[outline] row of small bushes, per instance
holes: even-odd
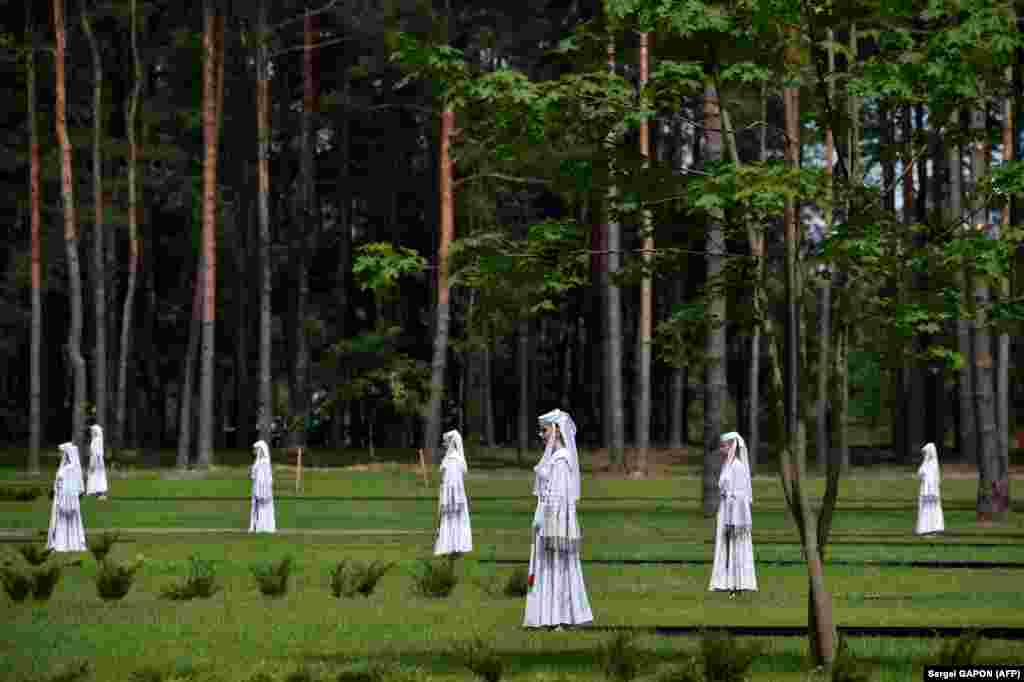
[[[661,667],[651,661],[650,653],[638,647],[631,633],[617,633],[598,647],[596,659],[606,679],[612,682],[630,682],[646,672],[645,678],[661,682],[741,682],[749,677],[752,663],[765,652],[760,644],[742,644],[726,633],[712,632],[703,634],[697,653],[688,657],[685,662]],[[251,676],[247,682],[416,682],[425,678],[423,672],[378,662],[348,664],[340,670],[316,671],[305,665],[281,677],[262,671]],[[499,682],[506,670],[505,662],[501,655],[481,637],[477,636],[468,641],[457,643],[449,648],[448,654],[484,682]],[[977,664],[980,639],[977,633],[968,633],[956,640],[944,642],[934,664],[966,666]],[[836,659],[829,675],[830,682],[867,682],[872,678],[868,666],[851,655],[845,639],[840,637]],[[135,671],[128,676],[129,682],[165,682],[193,680],[201,676],[200,671],[186,661],[166,669],[150,666]],[[59,672],[46,678],[46,682],[76,682],[87,679],[91,673],[90,663],[72,661]]]
[[[45,487],[21,485],[2,485],[0,488],[0,501],[32,501],[46,494],[47,490]]]

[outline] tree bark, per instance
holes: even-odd
[[[720,280],[723,267],[723,254],[725,250],[725,238],[719,217],[715,216],[708,225],[706,241],[707,261],[707,275],[706,288],[708,329],[705,348],[704,441],[702,505],[705,516],[716,514],[719,500],[718,481],[720,464],[719,443],[727,388],[725,364],[726,346],[725,328],[726,318],[726,299]],[[717,88],[711,82],[705,86],[704,99],[704,161],[713,163],[722,159],[722,119]]]
[[[102,96],[104,80],[100,49],[94,33],[88,3],[83,1],[81,18],[83,29],[89,45],[93,64],[93,150],[92,161],[94,208],[94,230],[92,271],[95,324],[94,369],[95,405],[97,423],[107,427],[107,384],[108,380],[106,332],[107,328],[105,283],[106,277],[104,270],[105,240],[103,189],[103,107]]]
[[[26,0],[26,28],[28,48],[26,55],[27,95],[27,112],[29,131],[30,163],[30,175],[29,180],[31,224],[31,304],[32,308],[30,360],[30,436],[28,464],[28,473],[34,476],[40,474],[41,404],[42,302],[41,281],[41,252],[40,237],[41,225],[40,148],[37,111],[36,74],[36,51],[38,47],[38,39],[32,19],[32,1]]]
[[[485,428],[485,443],[488,448],[496,448],[495,417],[493,400],[492,351],[494,341],[489,339],[483,351],[483,397]]]
[[[830,353],[830,340],[832,328],[831,312],[832,302],[832,273],[827,264],[820,273],[819,287],[818,344],[818,365],[816,415],[816,459],[819,472],[824,473],[828,467],[828,462],[831,452],[828,423],[829,373],[832,363]],[[826,176],[828,205],[825,212],[827,229],[830,233],[834,224],[834,212],[831,204],[832,196],[834,141],[832,127],[825,129],[825,162],[824,171]],[[834,51],[832,45],[833,36],[830,28],[829,32],[828,61],[828,73],[834,73],[835,69]],[[831,96],[834,97],[834,89],[830,83]]]
[[[272,330],[271,303],[273,267],[270,258],[269,171],[270,139],[270,111],[268,41],[268,0],[259,0],[258,12],[257,81],[257,110],[258,160],[257,164],[258,190],[257,198],[259,227],[258,240],[260,271],[259,370],[258,407],[258,424],[259,438],[269,443],[271,439],[270,427],[273,416],[272,375],[271,357],[272,347]]]
[[[199,422],[197,466],[207,468],[212,465],[213,456],[215,420],[214,405],[216,274],[217,165],[219,129],[218,121],[223,93],[219,73],[223,59],[223,42],[218,28],[224,19],[217,15],[214,0],[205,0],[204,5],[203,126],[204,130],[203,203],[203,222],[202,241],[204,278],[204,290],[201,329]]]
[[[437,462],[443,454],[437,448],[441,434],[441,415],[444,390],[449,326],[449,300],[448,259],[450,244],[454,237],[453,165],[450,151],[455,122],[455,114],[451,104],[446,104],[441,119],[439,162],[440,224],[437,285],[437,301],[430,398],[428,409],[424,449],[427,458]]]
[[[997,337],[996,418],[999,457],[1008,463],[1010,446],[1009,395],[1010,336],[1004,331],[1000,331]],[[1013,103],[1011,98],[1007,97],[1004,103],[1004,113],[1002,137],[1003,161],[1007,163],[1015,160],[1013,129],[1014,131]],[[1002,211],[1002,230],[1008,230],[1011,224],[1011,206],[1008,202]],[[1005,301],[1009,299],[1011,294],[1009,278],[1001,280],[999,295]],[[1007,82],[1012,82],[1012,68],[1008,66],[1005,72]],[[1007,486],[1010,480],[1007,474]]]
[[[637,343],[637,398],[635,418],[635,432],[637,460],[634,466],[635,471],[646,476],[651,423],[651,365],[653,306],[653,277],[646,271],[641,283],[639,325]],[[650,267],[654,245],[654,231],[650,209],[643,212],[643,260],[645,269]],[[640,33],[640,75],[639,86],[642,90],[648,82],[648,33]],[[650,133],[648,119],[643,119],[640,128],[640,152],[646,168],[650,155]]]
[[[194,406],[192,401],[194,396],[194,384],[199,346],[204,289],[203,278],[204,269],[201,254],[198,260],[194,284],[194,292],[188,346],[184,366],[179,398],[178,447],[176,465],[180,470],[189,467],[193,432],[193,421]]]
[[[87,394],[85,361],[81,354],[82,322],[83,311],[81,277],[78,247],[77,221],[74,194],[72,148],[68,133],[66,118],[66,81],[65,77],[66,27],[63,0],[53,0],[56,47],[55,63],[56,77],[56,105],[55,109],[56,131],[61,150],[62,194],[64,221],[64,237],[68,266],[71,316],[67,353],[73,376],[72,430],[71,441],[81,450],[83,445]]]
[[[519,387],[518,433],[517,464],[522,465],[523,458],[530,446],[529,414],[530,362],[530,321],[524,318],[519,322],[517,335],[518,345],[517,359],[518,369],[517,375]]]
[[[607,312],[607,340],[605,360],[606,389],[609,413],[605,418],[610,420],[611,436],[609,451],[611,465],[625,471],[627,464],[625,460],[625,418],[623,402],[622,370],[623,336],[621,290],[614,278],[621,268],[621,227],[618,220],[609,214],[607,223],[608,251],[608,285],[606,298]],[[611,164],[607,205],[610,212],[618,194],[614,181],[614,163]],[[614,43],[610,42],[608,48],[608,64],[610,72],[615,73],[615,52]],[[609,150],[613,150],[618,138],[613,130],[606,141]]]

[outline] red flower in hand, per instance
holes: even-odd
[[[529,587],[533,588],[535,576],[531,573],[528,578],[528,583]]]

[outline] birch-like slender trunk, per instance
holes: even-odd
[[[201,329],[199,430],[198,437],[197,467],[207,468],[212,465],[213,457],[215,419],[214,406],[216,285],[216,268],[217,170],[219,123],[223,93],[220,75],[223,57],[222,18],[217,15],[213,0],[206,0],[204,7],[203,122],[205,151],[203,170],[203,226],[202,239],[204,286]]]
[[[627,465],[625,458],[625,422],[622,377],[623,331],[621,289],[614,280],[621,267],[621,224],[614,215],[608,215],[607,225],[608,271],[609,275],[606,299],[607,313],[607,342],[604,362],[605,368],[608,414],[605,418],[610,420],[610,435],[609,452],[611,466],[624,471]],[[608,210],[610,214],[619,193],[614,181],[614,162],[609,170]],[[615,51],[614,42],[610,41],[608,47],[608,65],[610,72],[615,73]],[[606,141],[608,149],[613,151],[617,140],[617,135],[613,130]]]
[[[41,248],[40,241],[41,219],[40,147],[37,110],[36,75],[36,51],[38,44],[37,34],[32,23],[32,3],[26,0],[26,27],[28,50],[26,54],[27,96],[27,112],[29,131],[30,171],[29,179],[31,226],[31,304],[32,308],[30,360],[30,435],[28,467],[29,475],[38,475],[40,471],[41,421],[41,383],[42,319],[41,271]]]
[[[92,161],[94,208],[94,227],[92,268],[95,336],[94,357],[94,382],[96,419],[103,427],[107,427],[107,394],[108,381],[106,336],[107,325],[104,259],[106,247],[105,238],[103,188],[103,105],[102,96],[104,84],[103,69],[99,45],[94,33],[88,2],[83,2],[81,16],[82,26],[89,45],[93,64],[93,148]]]
[[[453,162],[451,156],[451,146],[455,123],[455,113],[451,104],[446,104],[441,117],[439,153],[440,234],[437,269],[437,300],[432,364],[431,389],[424,443],[425,457],[437,463],[443,454],[438,448],[441,434],[441,414],[445,383],[445,374],[450,317],[449,304],[448,260],[451,241],[454,237]]]
[[[705,516],[714,515],[718,508],[719,497],[718,482],[720,465],[719,442],[727,389],[725,364],[726,350],[725,324],[726,320],[726,297],[720,281],[725,249],[725,237],[721,223],[721,216],[714,216],[708,225],[706,241],[707,263],[707,321],[708,327],[705,349],[704,442],[702,505]],[[704,92],[704,163],[715,163],[722,159],[722,118],[718,91],[714,84],[707,83]]]
[[[193,285],[193,299],[188,346],[185,359],[178,407],[179,411],[178,430],[178,449],[176,463],[177,468],[184,469],[189,467],[193,435],[194,384],[201,331],[201,321],[204,290],[202,256],[200,256]]]
[[[522,319],[519,323],[517,333],[517,362],[518,368],[517,375],[519,391],[517,464],[521,465],[525,454],[530,448],[529,382],[530,374],[530,320]]]
[[[67,94],[65,72],[66,40],[66,26],[63,0],[53,0],[56,41],[55,68],[56,74],[56,104],[55,109],[56,131],[61,150],[62,192],[64,223],[64,237],[68,268],[70,299],[70,324],[67,351],[67,357],[72,369],[73,380],[72,427],[71,441],[82,450],[83,446],[87,397],[86,365],[81,350],[83,307],[81,273],[78,248],[79,243],[74,192],[72,148],[68,133],[66,117],[66,106]]]
[[[270,111],[268,41],[268,0],[259,0],[258,13],[258,37],[256,62],[257,82],[257,143],[258,157],[257,166],[258,188],[257,200],[259,225],[258,238],[260,273],[259,367],[258,410],[258,424],[259,438],[269,443],[271,422],[273,418],[271,353],[272,349],[272,328],[271,305],[272,283],[272,264],[270,260],[269,171],[270,137]]]
[[[635,434],[637,454],[634,470],[643,475],[647,475],[647,457],[650,438],[651,416],[651,363],[653,308],[653,277],[646,271],[641,283],[639,325],[637,337],[637,388],[635,422]],[[643,214],[643,261],[646,268],[650,267],[654,246],[654,231],[650,209],[644,209]],[[647,85],[649,65],[648,33],[644,32],[640,34],[639,62],[639,86],[642,90]],[[639,144],[645,167],[649,165],[650,149],[650,136],[649,121],[644,118],[640,127]]]

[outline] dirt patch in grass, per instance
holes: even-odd
[[[972,480],[977,479],[978,474],[976,466],[969,463],[957,462],[943,463],[940,459],[941,474],[943,478],[954,480]],[[1009,468],[1010,479],[1020,480],[1024,479],[1024,465],[1019,465],[1011,464]]]
[[[647,455],[647,475],[642,477],[648,479],[662,479],[672,477],[674,467],[699,464],[701,452],[684,447],[679,449],[669,448],[649,448]],[[625,448],[625,458],[631,473],[624,473],[620,468],[612,466],[609,450],[603,448],[598,450],[588,449],[586,454],[590,469],[595,477],[608,479],[621,478],[639,477],[636,473],[632,473],[635,469],[638,455],[638,451],[634,448]]]

